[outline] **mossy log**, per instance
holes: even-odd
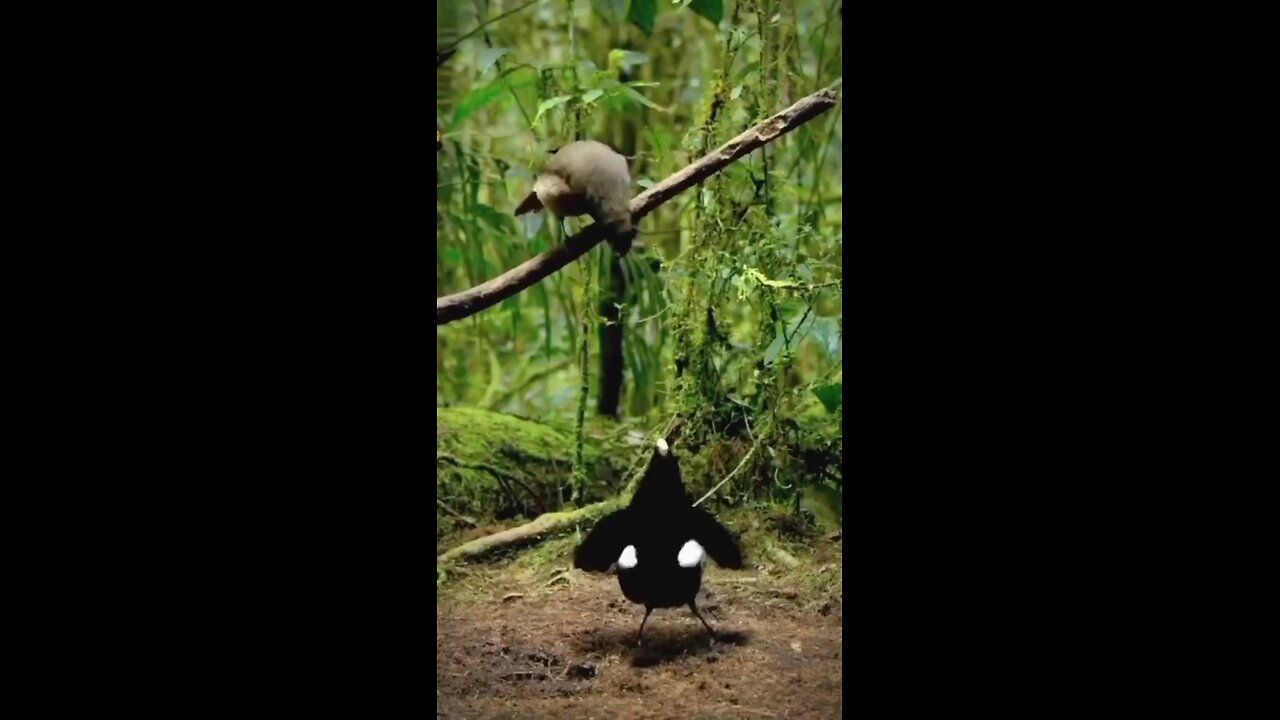
[[[503,520],[560,512],[571,495],[575,443],[571,431],[508,415],[475,408],[437,408],[436,498],[456,513],[480,520]],[[628,441],[622,432],[604,425],[589,429],[583,457],[588,479],[584,501],[588,503],[612,498],[620,490],[627,467],[639,456],[638,440]]]
[[[455,537],[456,518],[462,516],[466,526],[525,516],[530,522],[456,545],[436,557],[438,571],[449,563],[479,560],[506,548],[526,547],[581,525],[589,526],[601,516],[629,501],[652,451],[651,440],[640,433],[628,433],[616,425],[588,425],[584,456],[589,480],[583,500],[589,504],[574,509],[564,506],[572,490],[572,459],[575,448],[572,431],[498,413],[472,408],[437,408],[437,541]],[[840,453],[831,454],[832,437],[796,434],[794,449],[780,443],[777,455],[786,465],[755,471],[771,483],[781,474],[787,483],[811,484],[827,473],[839,471]],[[750,451],[752,444],[739,440],[713,442],[682,458],[686,485],[695,498],[716,486]],[[756,479],[744,472],[733,482],[742,484],[734,494],[749,493]]]
[[[572,431],[476,408],[437,408],[437,538],[463,513],[485,520],[501,520],[520,515],[533,518],[530,522],[460,544],[437,556],[438,568],[455,561],[479,560],[502,549],[533,544],[582,524],[589,524],[628,500],[649,456],[644,436],[604,421],[588,422],[584,459],[589,479],[584,500],[590,504],[575,509],[563,506],[571,490],[574,445]]]
[[[571,511],[544,514],[526,524],[467,542],[451,549],[436,558],[438,564],[479,559],[500,549],[518,547],[539,542],[548,537],[571,529],[577,524],[591,522],[618,507],[619,503],[615,501],[605,501]]]

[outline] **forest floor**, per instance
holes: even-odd
[[[708,565],[698,603],[701,613],[722,637],[714,642],[688,609],[656,609],[646,624],[641,646],[633,644],[645,609],[625,601],[614,574],[591,574],[570,568],[574,536],[551,540],[539,548],[498,563],[466,567],[437,586],[436,716],[440,718],[606,718],[613,720],[636,718],[840,718],[842,705],[842,543],[839,533],[788,547],[790,555],[748,551],[748,568],[735,572]]]

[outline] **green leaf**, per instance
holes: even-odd
[[[585,104],[589,104],[593,102],[604,94],[604,91],[600,89],[594,89],[584,94],[582,97]]]
[[[681,147],[690,150],[697,150],[701,147],[704,131],[700,126],[694,125],[686,132],[682,140]]]
[[[693,0],[693,2],[689,5],[690,9],[717,25],[722,21],[724,12],[724,5],[723,0]]]
[[[509,88],[514,90],[531,85],[538,79],[537,71],[530,66],[525,65],[511,70],[490,84],[472,90],[458,103],[451,126],[455,128],[466,119],[497,99]],[[511,80],[512,76],[519,70],[527,70],[532,72],[524,73],[525,77],[519,80]]]
[[[649,143],[653,148],[656,156],[660,157],[666,155],[671,149],[674,138],[672,134],[666,130],[657,128],[653,126],[649,126],[646,130],[646,136]]]
[[[779,355],[784,347],[785,341],[783,333],[779,331],[772,342],[766,350],[763,357],[763,361],[766,365],[771,364]]]
[[[515,217],[499,211],[491,206],[481,203],[477,203],[472,207],[478,219],[483,221],[495,230],[502,232],[514,232],[515,228]]]
[[[506,91],[506,84],[505,79],[499,79],[485,86],[474,89],[465,96],[459,103],[455,111],[452,126],[456,127],[472,115],[501,96]]]
[[[547,111],[564,104],[576,96],[570,95],[564,95],[545,100],[540,103],[533,122],[535,125]]]
[[[810,339],[818,345],[831,360],[837,360],[842,354],[842,339],[838,320],[833,317],[819,317],[813,322],[810,332]]]
[[[627,7],[627,0],[594,0],[595,5],[603,15],[604,15],[613,23],[620,22]]]
[[[666,109],[653,102],[632,88],[624,86],[623,91],[628,97],[641,104],[661,112],[668,112]]]
[[[827,385],[816,388],[813,391],[829,412],[833,413],[839,408],[842,403],[842,383],[834,383],[836,384]]]
[[[797,303],[779,303],[778,307],[782,316],[790,318],[786,323],[785,334],[782,328],[775,329],[775,338],[765,352],[763,362],[767,365],[772,364],[785,350],[794,351],[804,338],[816,319],[813,313],[804,313],[804,306]]]
[[[655,23],[658,6],[656,0],[631,0],[626,19],[634,24],[647,35],[652,35],[655,28]]]

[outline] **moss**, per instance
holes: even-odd
[[[588,522],[580,527],[581,533],[572,533],[559,537],[551,539],[521,554],[514,563],[515,567],[537,573],[542,573],[554,568],[564,568],[572,565],[573,551],[593,524]]]
[[[563,509],[571,491],[574,448],[572,435],[554,427],[513,416],[472,408],[437,408],[437,497],[458,512],[478,519],[528,517]],[[620,486],[626,454],[618,452],[607,439],[591,438],[583,452],[588,481],[583,503],[609,498]],[[438,516],[443,526],[452,525],[454,521],[446,516]]]

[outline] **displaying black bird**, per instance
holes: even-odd
[[[629,506],[602,517],[575,551],[574,566],[587,571],[604,572],[616,563],[621,591],[630,602],[645,605],[646,611],[636,638],[638,645],[652,609],[688,606],[714,639],[715,632],[697,610],[695,598],[701,583],[704,552],[722,567],[740,570],[743,566],[741,551],[732,535],[709,513],[693,506],[685,490],[677,461],[664,440],[658,439],[656,450]]]

